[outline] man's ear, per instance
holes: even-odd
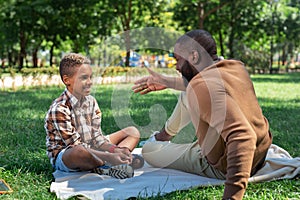
[[[62,78],[62,80],[66,86],[69,86],[70,84],[70,79],[68,75],[63,75]]]
[[[198,65],[201,61],[201,57],[198,51],[194,50],[193,50],[191,54],[191,63],[194,65]]]

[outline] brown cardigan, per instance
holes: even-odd
[[[257,171],[264,160],[268,149],[272,142],[272,136],[269,130],[269,125],[267,120],[264,116],[257,100],[252,82],[242,62],[233,60],[223,60],[205,69],[193,78],[190,82],[187,88],[187,94],[192,121],[195,128],[197,137],[203,153],[211,165],[226,174],[225,191],[224,189],[223,199],[242,199],[248,182],[248,178]]]

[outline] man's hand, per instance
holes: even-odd
[[[173,137],[166,132],[164,128],[161,130],[159,130],[161,131],[154,136],[157,141],[170,141]]]
[[[161,75],[148,68],[147,69],[150,75],[142,78],[134,82],[135,85],[132,88],[132,89],[135,93],[146,94],[153,91],[157,91],[162,90],[167,88],[167,87],[163,82],[163,75]]]

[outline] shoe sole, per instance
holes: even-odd
[[[132,167],[126,165],[121,167],[123,168],[121,169],[117,169],[113,167],[109,169],[108,175],[118,179],[123,179],[130,178],[134,176],[134,171]]]
[[[92,172],[101,175],[106,175],[119,179],[123,179],[130,178],[134,176],[134,171],[132,167],[128,165],[116,165],[118,166],[107,167],[109,166],[104,166],[97,168],[93,169]]]

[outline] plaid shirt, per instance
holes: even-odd
[[[66,148],[71,145],[77,145],[82,144],[88,148],[92,147],[98,149],[105,141],[109,141],[103,136],[101,129],[101,112],[97,102],[95,98],[91,95],[84,97],[81,102],[66,89],[51,105],[45,119],[45,129],[47,134],[46,138],[47,154],[52,164],[57,155],[62,149]]]

